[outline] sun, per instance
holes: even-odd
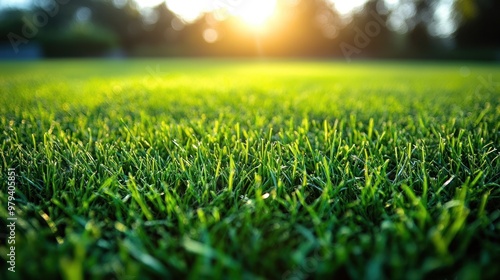
[[[262,29],[268,22],[269,18],[271,18],[275,12],[276,8],[276,0],[248,0],[244,1],[240,1],[241,3],[230,12],[237,17],[247,25],[252,28],[257,29]]]

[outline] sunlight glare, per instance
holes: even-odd
[[[205,30],[204,29],[203,36],[204,40],[208,43],[213,43],[217,41],[219,36],[218,37],[218,33],[215,29],[209,28]]]
[[[160,5],[162,3],[166,1],[164,0],[134,0],[140,9],[141,8],[149,8]]]
[[[353,11],[362,7],[367,1],[368,0],[329,0],[329,2],[333,3],[335,8],[340,14],[344,15],[352,13]]]
[[[262,28],[267,22],[270,17],[274,14],[276,7],[276,0],[251,0],[245,1],[235,10],[230,12],[239,18],[245,23],[250,26],[256,28]]]
[[[189,23],[193,22],[206,12],[214,11],[222,9],[227,11],[229,14],[239,18],[242,22],[251,27],[260,29],[266,24],[268,20],[275,12],[277,0],[193,0],[134,0],[137,4],[139,8],[150,8],[165,2],[168,8],[182,19],[184,22]]]

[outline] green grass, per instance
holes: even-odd
[[[1,181],[1,218],[7,217],[7,168],[17,169],[17,206],[16,273],[7,272],[5,241],[0,245],[2,279],[46,278],[87,279],[209,278],[216,279],[309,279],[313,278],[418,279],[499,279],[500,266],[500,66],[453,63],[354,63],[283,61],[264,62],[211,60],[140,60],[132,61],[60,61],[0,63]],[[2,233],[7,221],[2,219]]]

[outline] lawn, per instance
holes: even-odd
[[[201,279],[312,279],[316,278],[391,279],[499,279],[500,270],[500,65],[466,63],[362,62],[348,64],[332,61],[262,61],[194,59],[151,60],[120,61],[64,60],[37,62],[0,62],[1,228],[2,232],[0,278],[5,279],[112,279]],[[10,171],[15,173],[14,215],[8,211]],[[5,243],[9,231],[7,217],[15,217],[15,245]],[[15,248],[15,273],[9,271],[8,254]]]

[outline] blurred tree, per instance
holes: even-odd
[[[24,24],[22,18],[30,14],[26,11],[17,9],[7,9],[0,12],[0,42],[9,42],[9,33],[12,33],[12,31],[21,31]]]
[[[183,26],[181,22],[177,18],[165,5],[162,4],[154,7],[154,12],[156,15],[156,19],[153,24],[152,28],[148,31],[147,35],[153,43],[162,44],[169,44],[177,42],[178,38],[179,31],[182,31]],[[178,24],[176,27],[176,23]]]
[[[0,41],[13,42],[19,46],[32,39],[38,39],[49,55],[80,55],[102,53],[118,45],[127,54],[140,54],[153,53],[159,55],[209,55],[320,56],[345,56],[347,51],[360,57],[421,57],[433,52],[438,53],[443,41],[455,40],[459,48],[500,48],[500,18],[495,15],[500,9],[500,0],[455,0],[451,2],[443,0],[401,0],[394,2],[382,0],[368,0],[362,9],[350,15],[339,15],[329,0],[277,0],[278,16],[271,18],[266,26],[260,30],[250,28],[233,16],[220,17],[215,13],[208,13],[189,25],[177,17],[163,3],[155,7],[138,10],[134,0],[83,0],[75,1],[33,0],[33,7],[30,11],[18,10],[2,11],[0,17]],[[447,18],[443,18],[443,2],[446,8]],[[64,51],[62,45],[70,51]]]
[[[141,31],[141,20],[140,15],[133,5],[131,1],[125,1],[123,6],[119,7],[115,6],[111,0],[90,0],[68,1],[63,5],[59,5],[53,0],[35,0],[34,14],[41,13],[53,13],[50,18],[47,25],[43,28],[41,36],[56,32],[62,32],[74,22],[88,21],[100,29],[106,29],[114,33],[118,39],[121,46],[126,49],[132,48],[136,44],[138,35]]]
[[[186,39],[192,33],[194,33],[193,26],[188,26],[162,3],[154,7],[148,8],[141,11],[141,30],[136,39],[135,49],[131,55],[144,56],[176,56],[189,54],[189,48],[194,44],[187,41]],[[197,39],[201,41],[201,35],[196,35]]]
[[[455,6],[457,13],[461,20],[461,24],[456,32],[455,36],[457,44],[461,47],[472,47],[493,48],[500,49],[500,17],[498,14],[500,11],[500,1],[496,0],[458,0]]]
[[[435,6],[432,5],[432,1],[428,0],[416,0],[415,3],[415,13],[411,20],[412,20],[413,24],[412,29],[408,31],[407,42],[407,52],[409,56],[415,57],[422,57],[429,53],[433,48],[439,47],[432,43],[436,41],[431,37],[428,30],[429,28],[428,26],[433,19],[432,15],[434,11],[433,10]]]
[[[46,34],[39,39],[45,56],[50,57],[72,57],[93,56],[97,56],[101,55],[117,46],[117,39],[116,34],[107,29],[89,22],[80,23],[76,22],[71,24],[66,28],[56,33],[44,33]]]
[[[354,14],[349,22],[342,30],[343,41],[356,51],[358,56],[370,57],[377,56],[388,56],[394,53],[397,47],[394,42],[394,34],[387,26],[387,15],[380,14],[378,6],[384,0],[376,1],[368,1],[360,11]],[[345,52],[346,47],[343,47]]]

